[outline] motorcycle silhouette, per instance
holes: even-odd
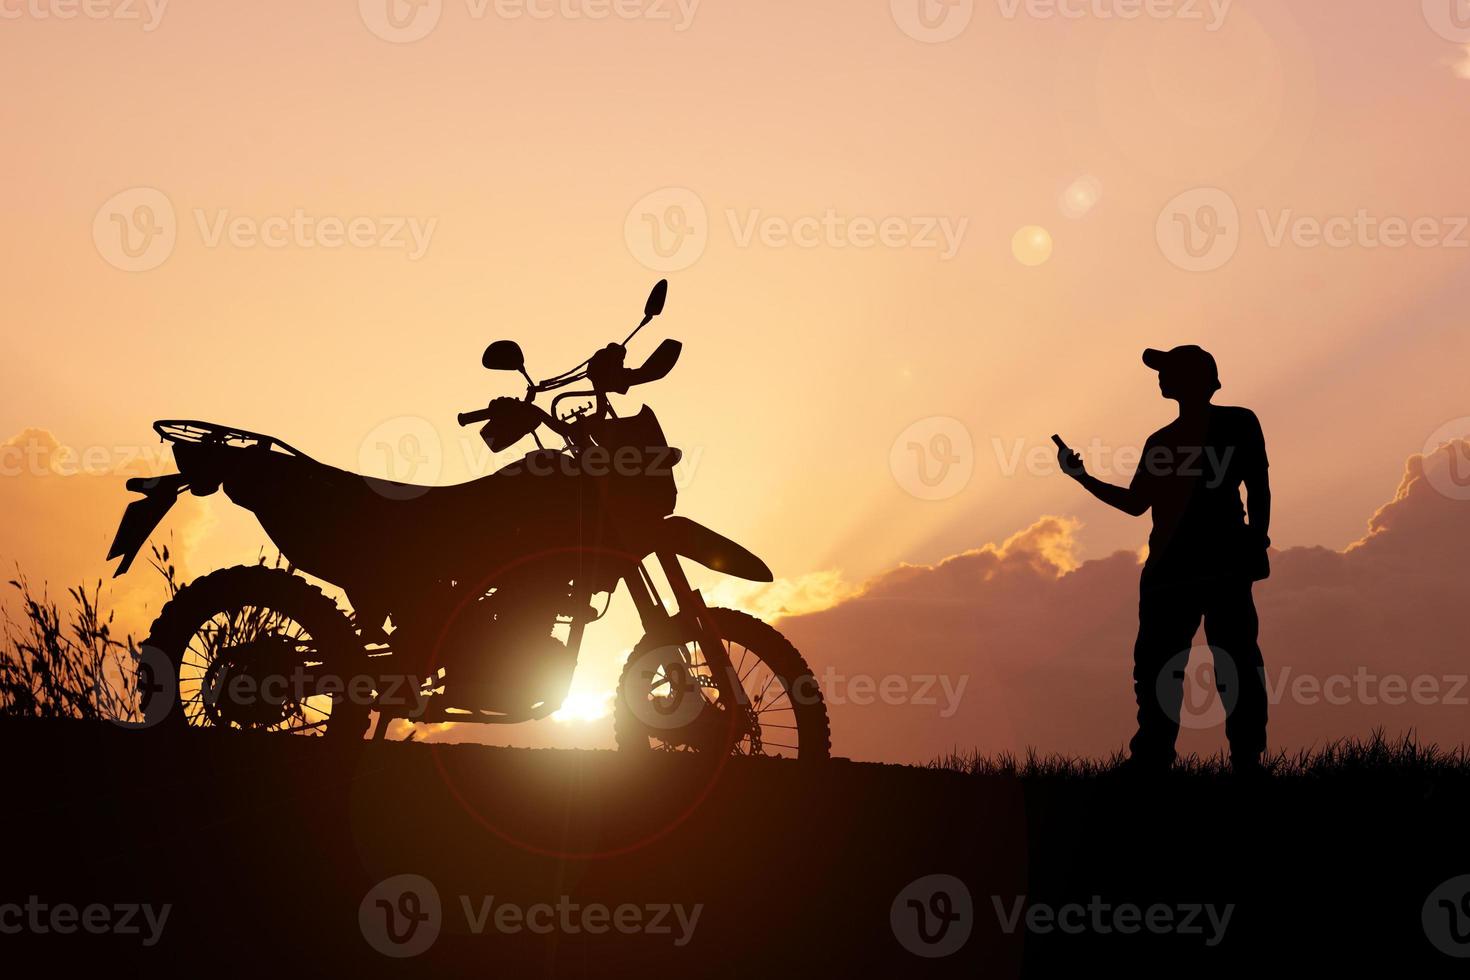
[[[109,553],[123,574],[181,493],[216,493],[251,511],[292,568],[246,565],[216,570],[184,586],[161,610],[143,647],[144,714],[171,724],[361,737],[385,738],[392,720],[505,724],[548,718],[567,698],[585,629],[603,615],[620,583],[626,586],[645,631],[623,667],[612,713],[619,748],[826,758],[830,750],[828,715],[817,682],[799,652],[772,626],[737,610],[709,607],[685,575],[682,558],[745,580],[771,582],[768,566],[748,549],[674,512],[679,451],[669,446],[651,409],[619,418],[608,397],[666,377],[679,359],[681,343],[665,339],[639,368],[625,366],[627,344],[665,307],[667,281],[654,287],[637,330],[568,371],[536,383],[516,342],[498,340],[483,353],[486,369],[519,373],[527,383],[524,398],[496,398],[484,409],[459,415],[497,454],[532,436],[537,448],[493,474],[464,484],[432,488],[365,477],[325,465],[271,436],[207,422],[168,419],[153,426],[172,446],[179,473],[127,483],[143,497],[128,505]],[[349,615],[293,568],[340,587],[354,612]],[[670,609],[649,567],[653,558],[675,606]],[[562,439],[561,448],[546,448],[539,433],[544,428]],[[548,412],[535,399],[555,392]]]

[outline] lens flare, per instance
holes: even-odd
[[[1020,228],[1014,235],[1011,245],[1013,255],[1018,262],[1029,267],[1040,266],[1048,261],[1053,251],[1053,240],[1048,230],[1040,226],[1031,225]]]
[[[1060,209],[1064,216],[1074,220],[1082,218],[1094,208],[1101,196],[1101,181],[1090,175],[1085,175],[1076,179],[1061,193],[1059,201]]]

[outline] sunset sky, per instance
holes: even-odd
[[[517,338],[538,376],[566,369],[635,325],[649,286],[670,278],[669,310],[632,347],[637,361],[667,335],[684,341],[683,359],[668,380],[641,391],[685,456],[679,510],[756,550],[781,581],[761,592],[701,575],[716,597],[788,620],[815,664],[913,676],[940,671],[1038,702],[1055,677],[1013,666],[1017,640],[1131,613],[1133,568],[1109,556],[1142,547],[1148,525],[1107,510],[1057,473],[1048,436],[1060,431],[1101,477],[1127,481],[1129,452],[1172,416],[1139,352],[1197,342],[1217,355],[1224,387],[1217,401],[1252,407],[1263,423],[1272,464],[1275,547],[1298,550],[1270,588],[1312,590],[1316,554],[1366,576],[1348,549],[1407,485],[1414,547],[1470,540],[1455,473],[1430,482],[1412,458],[1469,433],[1470,180],[1470,15],[1457,0],[1346,4],[1332,0],[1193,0],[1141,6],[1124,0],[1048,3],[1014,0],[701,0],[375,0],[232,5],[100,2],[70,19],[65,0],[0,0],[0,190],[5,311],[0,557],[53,585],[110,575],[103,557],[126,497],[116,473],[167,470],[149,423],[164,417],[207,418],[274,435],[332,465],[415,482],[460,483],[501,465],[454,416],[519,388],[479,366],[487,341]],[[1049,580],[1093,574],[1086,601],[982,602],[989,575],[962,579],[967,612],[924,647],[903,647],[849,621],[864,587],[1028,532],[1015,548]],[[910,713],[891,746],[865,744],[858,707],[833,707],[835,752],[923,760],[957,745],[1103,751],[1127,737],[1129,629],[1099,622],[1095,716],[1116,724],[1092,740],[1035,712],[992,727],[971,708],[949,719]],[[166,521],[188,575],[254,558],[266,539],[223,495],[182,506]],[[1322,604],[1322,626],[1263,589],[1263,646],[1269,667],[1343,634],[1339,607]],[[590,636],[575,690],[595,702],[639,633],[624,597]],[[1454,566],[1436,557],[1429,591],[1373,592],[1391,623],[1464,613],[1406,603],[1470,598]],[[1372,710],[1290,717],[1274,744],[1298,744],[1371,728]],[[606,719],[483,735],[542,744],[609,745]],[[1463,630],[1413,635],[1419,672],[1464,671]],[[144,630],[159,601],[152,572],[137,569],[112,598],[134,629]],[[899,597],[884,618],[901,624],[934,612]],[[1356,655],[1313,652],[1313,664],[1352,673]],[[1373,567],[1412,577],[1421,551],[1385,565]]]

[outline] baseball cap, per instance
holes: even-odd
[[[1146,349],[1143,354],[1143,362],[1151,369],[1185,378],[1191,378],[1207,381],[1217,391],[1220,387],[1217,364],[1212,355],[1197,345],[1181,345],[1168,350]]]

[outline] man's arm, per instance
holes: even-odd
[[[1263,469],[1259,474],[1246,480],[1248,525],[1253,530],[1265,541],[1268,537],[1271,514],[1271,494],[1268,475]]]
[[[1271,494],[1268,472],[1268,464],[1263,433],[1258,420],[1252,412],[1249,416],[1254,445],[1251,454],[1248,471],[1243,480],[1247,493],[1247,517],[1250,530],[1259,536],[1262,548],[1269,544],[1269,529],[1271,517]]]
[[[1132,516],[1142,516],[1149,508],[1151,503],[1140,479],[1141,469],[1137,472],[1128,487],[1121,487],[1104,482],[1086,473],[1081,456],[1069,448],[1057,435],[1051,437],[1058,448],[1058,462],[1064,472],[1075,479],[1086,490],[1102,502]]]

